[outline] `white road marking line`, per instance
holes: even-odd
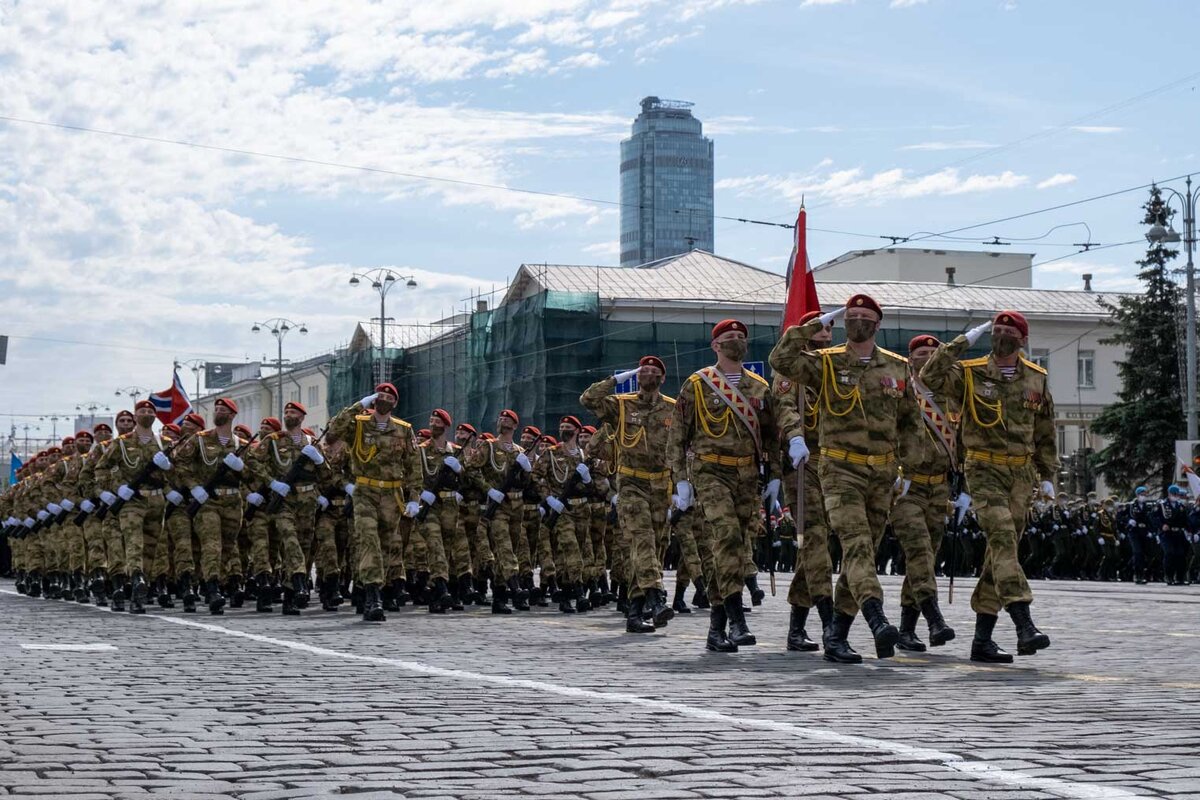
[[[119,648],[113,645],[97,643],[79,644],[36,643],[32,644],[21,644],[20,648],[28,650],[69,651],[115,651]]]
[[[952,753],[871,737],[840,733],[832,730],[780,721],[732,715],[671,701],[658,700],[621,692],[600,691],[566,686],[548,682],[438,667],[419,662],[340,651],[291,640],[286,640],[171,616],[149,615],[140,619],[152,619],[330,658],[364,662],[440,678],[499,686],[598,702],[641,707],[653,711],[744,728],[772,731],[801,739],[874,750],[914,760],[940,763],[944,768],[987,783],[1043,791],[1060,797],[1087,800],[1122,800],[1142,796],[1130,790],[1102,784],[1076,783],[1062,779],[1030,775]],[[91,609],[111,613],[111,609],[86,606]],[[0,593],[18,596],[14,591],[0,589]]]

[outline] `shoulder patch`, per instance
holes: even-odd
[[[1043,375],[1047,375],[1048,374],[1046,369],[1021,356],[1020,360],[1026,367],[1034,371]]]

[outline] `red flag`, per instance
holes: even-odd
[[[820,310],[812,269],[807,256],[806,241],[806,211],[802,202],[795,227],[794,245],[789,262],[787,273],[787,294],[781,330],[797,324],[807,312]]]
[[[177,372],[173,376],[173,385],[167,390],[151,395],[149,399],[154,404],[157,417],[162,424],[174,423],[178,424],[182,418],[193,410],[192,406]]]

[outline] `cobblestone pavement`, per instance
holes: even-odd
[[[142,617],[15,595],[10,581],[0,583],[0,796],[94,798],[162,796],[262,800],[338,795],[372,798],[580,797],[595,800],[669,798],[882,797],[1010,798],[1162,796],[1200,798],[1200,589],[1064,582],[1035,582],[1035,618],[1054,641],[1051,649],[1000,668],[974,665],[967,658],[972,625],[969,579],[956,585],[956,603],[943,607],[959,638],[936,651],[877,662],[861,619],[850,639],[867,658],[864,666],[834,666],[814,654],[785,652],[787,576],[780,575],[780,593],[748,616],[761,644],[727,656],[703,651],[704,614],[677,617],[663,634],[628,636],[612,607],[571,618],[548,609],[499,618],[479,609],[443,617],[408,608],[381,625],[362,624],[346,607],[335,615],[311,609],[297,619],[238,610],[217,618],[154,608]],[[997,639],[1015,653],[1011,623],[1002,618]],[[899,579],[883,578],[890,611],[895,611]],[[99,646],[91,650],[44,649],[55,645]]]

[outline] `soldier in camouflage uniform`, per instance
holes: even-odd
[[[354,505],[355,548],[358,554],[355,582],[364,585],[363,619],[367,621],[385,621],[380,588],[386,576],[384,554],[393,549],[401,513],[414,516],[418,509],[417,497],[420,475],[415,442],[410,424],[390,415],[398,399],[398,390],[390,383],[381,383],[374,393],[341,411],[330,423],[329,428],[348,444],[351,455],[351,469],[355,476]],[[403,592],[403,577],[393,579],[393,591]],[[405,503],[406,491],[412,498]]]
[[[478,605],[486,604],[487,581],[492,573],[494,561],[486,527],[480,524],[480,515],[487,497],[475,482],[464,478],[460,483],[460,490],[464,497],[459,516],[459,523],[470,549],[473,586],[472,600]],[[477,430],[471,424],[463,422],[456,427],[455,439],[461,450],[460,460],[466,464],[482,444]]]
[[[1006,663],[1013,659],[991,639],[999,611],[1006,607],[1017,628],[1019,654],[1031,654],[1050,645],[1049,638],[1033,625],[1029,609],[1033,595],[1018,559],[1018,544],[1036,480],[1040,479],[1043,493],[1052,497],[1058,465],[1054,408],[1045,370],[1019,355],[1028,335],[1028,322],[1016,311],[1003,311],[990,321],[940,346],[920,373],[921,380],[938,395],[961,399],[961,436],[966,451],[965,474],[979,522],[988,539],[983,568],[971,600],[977,617],[971,660]],[[992,336],[992,354],[960,362],[958,358],[989,328]]]
[[[108,520],[100,520],[96,512],[100,503],[99,494],[105,482],[98,480],[95,470],[107,446],[111,443],[112,429],[107,423],[98,423],[93,426],[92,435],[93,445],[88,451],[81,466],[78,480],[79,510],[86,513],[83,526],[83,533],[87,554],[86,558],[90,575],[90,590],[96,606],[107,607],[109,600],[106,586],[108,559],[104,526]]]
[[[173,471],[163,476],[168,483],[166,514],[164,525],[164,543],[169,543],[173,558],[173,568],[177,591],[183,602],[183,612],[195,614],[198,597],[196,590],[196,563],[192,521],[185,512],[189,487],[181,473]],[[184,417],[175,441],[180,442],[194,438],[205,426],[205,421],[199,414],[189,413]],[[165,608],[174,604],[165,603],[160,593],[159,603]],[[156,559],[160,566],[165,563],[165,558]],[[160,551],[166,551],[165,545]]]
[[[885,528],[897,473],[897,449],[903,437],[921,425],[908,377],[906,359],[877,346],[875,339],[883,313],[877,302],[863,293],[850,297],[843,312],[836,311],[787,330],[771,354],[771,366],[785,378],[818,388],[820,455],[819,474],[830,525],[837,531],[844,549],[843,566],[834,594],[835,614],[823,637],[825,659],[841,663],[860,663],[862,658],[849,646],[846,635],[859,609],[870,626],[878,658],[892,657],[900,634],[884,614],[882,592],[875,568],[875,556]],[[805,350],[806,342],[840,312],[846,315],[847,344],[815,351]]]
[[[585,461],[592,475],[593,481],[588,506],[590,518],[589,533],[591,556],[590,563],[585,564],[585,577],[589,592],[588,600],[591,607],[597,608],[608,602],[607,591],[607,552],[605,543],[608,515],[611,508],[610,500],[616,496],[610,477],[613,472],[611,439],[594,439],[597,432],[595,426],[585,425],[579,435],[579,442],[585,453]]]
[[[459,519],[463,497],[459,490],[463,466],[460,460],[460,447],[445,438],[453,424],[449,411],[438,408],[432,412],[429,421],[430,439],[417,446],[423,484],[419,500],[423,507],[424,521],[417,523],[428,551],[429,574],[425,577],[433,580],[428,599],[429,613],[443,613],[452,608],[463,610],[462,598],[469,593],[472,581],[469,544]],[[450,580],[454,580],[454,592],[450,587]]]
[[[350,581],[349,558],[349,520],[345,512],[354,489],[349,464],[349,452],[345,442],[332,431],[326,431],[324,445],[325,469],[319,472],[320,481],[316,525],[316,563],[319,594],[323,611],[336,611],[343,601],[342,587]]]
[[[125,611],[125,580],[127,569],[125,543],[117,516],[103,511],[103,517],[101,528],[105,541],[108,572],[108,583],[110,591],[113,611]],[[109,453],[115,446],[115,437],[104,442],[96,468],[95,477],[97,506],[110,506],[117,500],[113,492],[118,486],[114,483],[110,467],[101,468],[100,463],[106,461]],[[120,410],[115,417],[116,436],[123,436],[132,432],[135,426],[134,413],[128,410]]]
[[[590,386],[580,398],[581,403],[613,430],[617,479],[619,525],[629,541],[626,632],[651,632],[666,625],[675,614],[667,602],[662,580],[661,555],[667,535],[665,529],[669,507],[670,475],[667,446],[675,411],[675,401],[659,392],[667,369],[657,356],[649,355],[640,359],[638,367],[604,379]],[[636,375],[638,379],[638,392],[617,395],[613,393],[617,383],[628,381]],[[649,612],[652,621],[644,620],[644,612]],[[680,461],[682,467],[684,454],[681,450]]]
[[[684,383],[677,399],[668,440],[668,460],[676,481],[676,506],[685,511],[697,500],[706,530],[698,539],[702,562],[709,547],[716,575],[707,588],[711,607],[707,649],[726,653],[740,646],[756,644],[756,639],[747,627],[741,597],[746,572],[745,539],[758,522],[762,499],[759,492],[760,462],[772,456],[768,448],[777,440],[776,403],[765,380],[742,366],[748,349],[748,328],[738,320],[726,319],[713,326],[711,346],[717,363],[693,373]],[[768,502],[775,502],[779,484],[768,487]],[[688,474],[688,451],[695,456]]]
[[[558,516],[553,532],[543,523],[539,537],[549,539],[552,534],[557,544],[555,564],[560,593],[559,609],[563,614],[590,610],[584,591],[585,554],[590,554],[590,513],[588,505],[591,477],[577,437],[583,426],[577,417],[569,415],[561,418],[559,430],[561,442],[547,449],[534,464],[533,478],[544,499],[546,512],[554,511]]]

